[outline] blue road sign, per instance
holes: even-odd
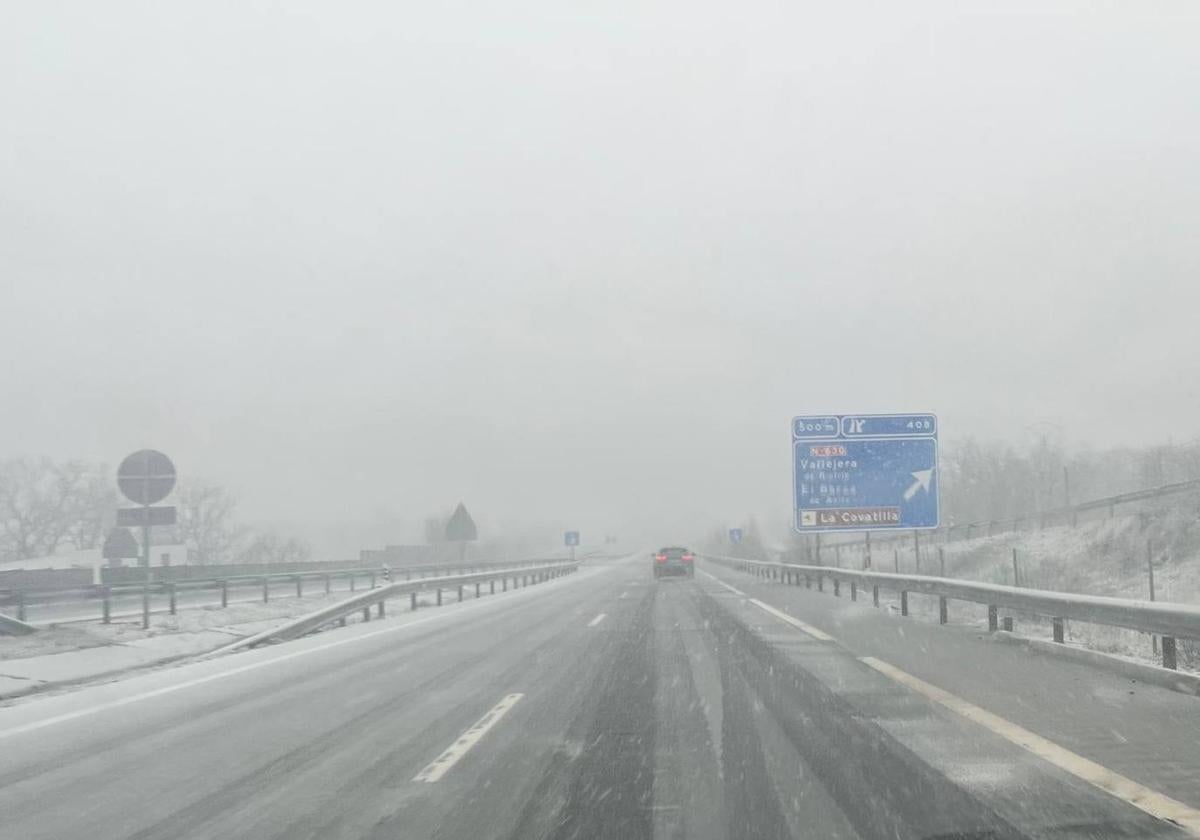
[[[731,543],[736,544],[742,542],[743,532],[741,528],[731,528],[729,531],[729,539]]]
[[[564,533],[564,544],[567,546],[579,546],[580,535],[578,531],[568,531]]]
[[[883,415],[826,415],[793,418],[794,529],[802,533],[876,530],[931,529],[939,526],[939,489],[937,471],[937,420],[933,414],[891,414]]]

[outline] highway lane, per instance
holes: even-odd
[[[592,838],[698,838],[706,840],[960,836],[943,830],[1023,824],[1031,833],[973,833],[972,837],[1042,836],[1055,838],[1177,836],[1178,830],[1077,779],[868,668],[859,656],[870,651],[932,680],[940,643],[947,661],[970,654],[937,627],[892,624],[894,641],[862,652],[853,649],[883,635],[868,615],[861,638],[850,631],[844,602],[802,590],[781,592],[737,573],[713,570],[721,579],[651,581],[645,557],[585,566],[574,575],[518,591],[332,630],[292,643],[183,665],[87,689],[0,707],[0,840],[35,838],[494,838],[501,840]],[[841,700],[780,682],[780,672],[738,642],[719,615],[760,622],[772,643],[800,658]],[[866,718],[876,718],[898,738],[932,753],[954,790],[911,777],[913,753],[866,738]],[[1020,720],[1037,729],[1057,716],[1030,708]],[[756,596],[804,617],[800,621],[753,606]],[[965,791],[1000,799],[1000,817]],[[918,653],[902,659],[905,642]],[[845,717],[844,700],[859,709]]]
[[[856,837],[849,822],[754,698],[754,688],[738,677],[699,617],[688,580],[652,584],[644,558],[596,566],[527,590],[327,632],[292,644],[189,665],[0,710],[0,838],[337,838],[388,837],[445,838]],[[469,744],[437,781],[416,781],[446,750]]]

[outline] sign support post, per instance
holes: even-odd
[[[142,599],[142,629],[148,629],[149,625],[150,597],[151,569],[150,528],[149,522],[148,505],[144,505],[143,509],[146,513],[146,523],[142,527],[143,556],[145,566]]]
[[[141,556],[145,565],[142,595],[142,628],[149,629],[150,587],[152,578],[150,533],[152,524],[174,524],[176,511],[174,507],[156,508],[151,506],[167,497],[174,488],[176,477],[175,466],[165,454],[151,449],[145,449],[133,453],[125,458],[119,466],[117,476],[118,487],[126,498],[140,505],[140,509],[123,509],[118,511],[118,525],[140,524],[142,536]]]

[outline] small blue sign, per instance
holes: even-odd
[[[840,417],[841,434],[846,438],[936,436],[937,430],[936,416],[930,414],[898,414],[894,415],[852,415]]]
[[[578,546],[580,543],[580,535],[578,531],[568,531],[564,533],[564,542],[566,546],[571,547]]]
[[[937,420],[933,414],[801,416],[793,419],[794,529],[802,533],[841,531],[931,529],[939,526],[939,490],[937,470]],[[833,434],[817,437],[811,431],[833,427]]]
[[[743,536],[743,532],[741,528],[731,528],[729,531],[729,539],[732,544],[739,544],[742,540]]]

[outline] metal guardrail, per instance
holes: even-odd
[[[1051,618],[1054,642],[1064,642],[1063,620],[1073,620],[1161,635],[1163,667],[1177,669],[1176,638],[1200,639],[1200,606],[1055,592],[947,578],[751,560],[710,555],[700,555],[706,559],[784,583],[811,586],[815,580],[818,591],[823,591],[825,579],[833,583],[835,595],[840,595],[840,584],[850,584],[851,600],[857,600],[858,588],[871,588],[874,605],[878,606],[880,589],[901,594],[901,615],[908,615],[908,594],[912,592],[939,597],[939,623],[948,623],[947,603],[950,599],[987,605],[989,631],[998,630],[998,609],[1003,608]]]
[[[22,621],[0,613],[0,634],[17,635],[26,635],[35,632],[36,628]]]
[[[384,570],[380,567],[354,569],[333,569],[317,571],[240,575],[172,581],[150,581],[149,590],[152,594],[168,597],[168,614],[177,614],[177,592],[189,590],[219,589],[221,593],[220,607],[227,608],[230,587],[257,585],[262,586],[262,603],[269,603],[272,583],[294,582],[296,597],[303,597],[305,580],[323,580],[325,594],[330,594],[332,579],[349,579],[352,592],[358,579],[367,579],[370,589],[374,589]],[[18,620],[27,621],[27,608],[33,606],[76,604],[86,605],[100,602],[100,622],[111,623],[112,598],[143,593],[147,585],[143,583],[122,583],[118,584],[103,584],[71,589],[0,591],[0,606],[15,612]],[[562,563],[561,558],[510,563],[457,565],[453,564],[400,567],[388,570],[393,578],[404,577],[406,581],[426,579],[438,574],[509,569],[518,566],[530,568]]]
[[[266,643],[296,639],[335,622],[345,625],[346,616],[361,611],[364,621],[369,621],[372,607],[376,607],[378,617],[384,617],[386,600],[408,595],[412,611],[418,608],[417,593],[434,589],[437,593],[437,604],[442,605],[442,590],[457,588],[459,601],[463,600],[463,586],[474,584],[476,588],[476,597],[480,597],[482,583],[490,583],[490,593],[494,595],[496,581],[502,582],[502,591],[507,591],[510,578],[515,589],[553,579],[577,571],[580,561],[560,561],[555,563],[417,579],[392,583],[348,598],[336,604],[325,607],[282,626],[250,636],[214,651],[214,655],[251,647]]]

